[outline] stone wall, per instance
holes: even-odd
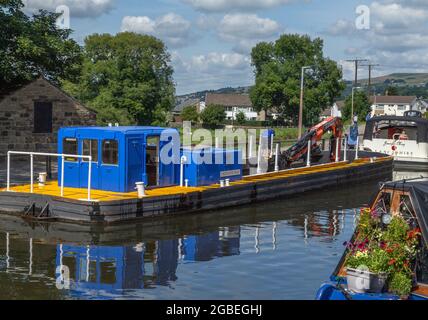
[[[88,109],[56,87],[49,83],[47,80],[41,78],[34,81],[18,90],[11,93],[0,100],[0,156],[4,156],[8,150],[23,151],[52,152],[56,152],[57,148],[57,135],[59,127],[74,126],[91,126],[96,124],[96,114]],[[52,102],[52,133],[33,133],[34,127],[34,101],[47,102]]]

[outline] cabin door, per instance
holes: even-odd
[[[128,152],[127,150],[128,156],[128,190],[135,190],[135,183],[139,182],[143,182],[143,163],[144,158],[143,151],[143,140],[140,138],[129,138],[128,141]]]
[[[159,146],[160,140],[158,136],[151,136],[147,137],[146,146],[146,157],[145,161],[147,178],[147,182],[148,186],[159,186]]]

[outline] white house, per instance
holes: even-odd
[[[342,117],[342,109],[344,108],[345,102],[343,101],[336,101],[333,105],[333,106],[326,109],[324,111],[321,115],[320,118],[320,120],[324,120],[329,117]]]
[[[245,115],[247,120],[265,120],[260,117],[258,113],[254,108],[250,99],[249,95],[241,94],[222,94],[206,93],[205,105],[207,106],[212,104],[224,106],[226,113],[226,118],[229,120],[236,120],[236,115],[242,111]]]
[[[375,96],[371,98],[372,107],[371,105],[372,116],[386,115],[390,115],[403,116],[405,112],[411,110],[422,111],[423,107],[419,102],[416,96]]]

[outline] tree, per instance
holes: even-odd
[[[242,125],[244,125],[245,124],[247,120],[246,116],[244,112],[241,111],[236,114],[236,120],[237,124]]]
[[[254,68],[256,81],[255,85],[250,92],[251,100],[258,111],[265,110],[272,110],[280,114],[283,118],[292,120],[297,123],[299,110],[301,69],[304,66],[313,66],[313,71],[305,74],[304,121],[305,126],[317,122],[324,107],[333,104],[334,99],[345,89],[345,84],[342,80],[342,72],[337,63],[323,56],[323,41],[318,38],[313,40],[308,36],[303,36],[295,34],[290,35],[283,35],[273,43],[261,42],[252,49],[252,64]]]
[[[385,95],[390,96],[392,96],[399,95],[399,91],[397,87],[395,86],[388,86],[385,90]]]
[[[371,110],[370,103],[365,92],[358,91],[354,91],[354,114],[356,113],[358,115],[358,119],[361,120],[365,120],[367,115]],[[346,98],[345,103],[345,105],[342,111],[344,120],[350,120],[351,118],[352,106],[352,96],[350,95]]]
[[[81,49],[75,41],[69,38],[72,32],[68,29],[59,29],[56,25],[56,20],[61,15],[42,10],[30,17],[23,12],[24,3],[20,0],[0,0],[0,7],[0,89],[14,88],[41,76],[59,85],[61,79],[75,80],[80,74],[82,59]]]
[[[63,87],[77,98],[98,111],[97,119],[100,123],[117,122],[121,124],[158,125],[165,124],[168,112],[173,109],[175,90],[172,77],[174,71],[170,65],[170,56],[163,42],[151,36],[126,32],[115,35],[105,34],[93,34],[85,39],[83,72],[81,77],[77,83],[66,82]]]
[[[226,118],[226,113],[224,107],[220,105],[219,105],[212,104],[205,107],[200,116],[201,119],[204,125],[208,127],[214,128],[218,126],[223,125]]]
[[[181,116],[184,121],[190,121],[193,123],[197,123],[199,120],[199,114],[198,114],[196,106],[192,105],[194,106],[188,106],[184,107],[181,113]]]

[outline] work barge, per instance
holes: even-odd
[[[57,220],[81,223],[111,223],[164,216],[200,212],[289,197],[309,191],[360,183],[371,180],[382,181],[391,179],[393,167],[393,157],[371,152],[342,150],[336,146],[335,162],[323,161],[313,164],[308,161],[295,167],[279,170],[278,165],[278,151],[268,150],[275,160],[276,168],[271,172],[245,175],[246,167],[235,160],[243,157],[241,151],[212,148],[200,151],[211,157],[230,157],[234,160],[229,164],[199,164],[188,159],[191,152],[180,146],[180,163],[163,164],[159,159],[165,143],[161,138],[162,132],[169,129],[150,127],[91,127],[87,128],[65,128],[60,130],[58,136],[58,154],[48,154],[58,158],[58,181],[45,181],[45,174],[40,174],[38,183],[34,183],[33,158],[44,154],[9,151],[7,187],[0,190],[0,212],[17,215],[39,220]],[[9,172],[11,164],[10,159],[14,154],[29,155],[31,159],[30,184],[12,185]],[[300,143],[309,158],[312,147],[317,142],[306,136],[307,143]],[[273,149],[273,136],[266,140]]]

